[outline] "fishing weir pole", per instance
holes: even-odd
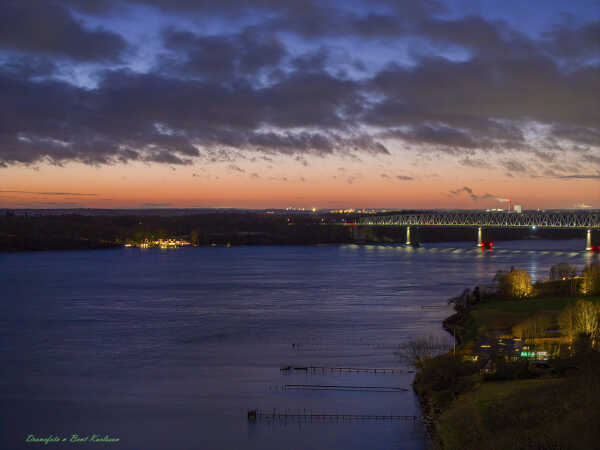
[[[394,368],[364,368],[342,367],[311,366],[305,366],[295,367],[287,365],[280,368],[280,371],[289,371],[293,370],[298,371],[307,371],[314,372],[319,371],[324,372],[328,371],[337,372],[358,372],[381,373],[414,373],[414,371],[410,370]]]
[[[285,420],[306,422],[319,421],[337,422],[354,421],[360,421],[364,420],[373,421],[410,421],[414,422],[421,421],[422,417],[411,415],[396,415],[352,414],[330,413],[316,413],[304,411],[295,413],[291,412],[264,411],[257,409],[248,411],[248,421],[252,422],[265,419],[271,421]]]
[[[408,392],[407,388],[387,386],[351,386],[329,385],[316,385],[294,384],[287,384],[283,386],[283,390],[321,390],[367,392]]]

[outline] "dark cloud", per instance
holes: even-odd
[[[460,164],[467,167],[478,168],[490,168],[490,166],[489,162],[483,159],[466,157],[459,161]]]
[[[564,179],[600,179],[600,174],[592,175],[580,174],[576,174],[574,175],[565,175],[557,176],[557,178]]]
[[[414,178],[410,176],[401,175],[397,175],[395,178],[401,181],[410,181],[414,180]]]
[[[550,163],[555,161],[557,157],[556,153],[540,151],[541,150],[534,150],[533,153],[539,160],[545,162]]]
[[[276,65],[286,55],[286,50],[276,35],[262,33],[255,29],[247,29],[236,35],[223,35],[203,36],[194,34],[188,31],[181,31],[170,28],[163,33],[165,45],[168,49],[172,50],[176,53],[168,59],[161,59],[160,71],[166,66],[171,70],[175,69],[189,75],[193,75],[216,80],[229,80],[238,76],[252,74],[265,67]]]
[[[521,121],[534,120],[542,123],[557,124],[572,127],[588,127],[595,130],[600,122],[600,112],[589,93],[600,89],[600,66],[589,66],[564,73],[553,61],[541,57],[534,59],[485,60],[476,57],[468,62],[459,63],[438,59],[423,60],[421,64],[413,68],[393,66],[377,74],[368,87],[386,98],[374,106],[365,116],[365,120],[375,125],[386,126],[411,125],[413,129],[404,133],[408,139],[423,139],[427,142],[438,143],[448,139],[449,145],[458,145],[464,148],[508,146],[512,148],[520,148],[524,144],[522,132],[514,124]]]
[[[375,8],[368,1],[358,0],[350,8],[345,2],[273,0],[208,2],[187,0],[36,1],[6,1],[0,8],[0,47],[6,50],[0,69],[0,164],[78,161],[89,164],[108,164],[135,161],[184,166],[198,160],[231,164],[248,157],[246,152],[261,152],[264,159],[276,154],[290,156],[305,165],[305,155],[388,155],[387,140],[399,140],[418,152],[433,150],[455,156],[463,167],[486,168],[486,161],[473,157],[486,151],[505,152],[500,164],[512,173],[530,173],[530,168],[521,159],[525,152],[556,173],[579,173],[582,168],[573,165],[561,170],[551,167],[566,146],[583,146],[580,159],[598,165],[595,153],[600,145],[600,111],[594,93],[600,91],[600,67],[598,60],[598,22],[575,26],[563,21],[537,38],[526,36],[506,22],[454,15],[439,1],[384,0]],[[126,48],[124,37],[89,25],[94,17],[108,18],[117,11],[146,14],[148,10],[116,9],[124,6],[151,6],[164,12],[165,23],[179,14],[197,20],[204,18],[228,24],[205,30],[198,26],[194,32],[172,25],[160,33],[165,50],[146,73],[121,70],[105,61],[116,61]],[[389,64],[382,69],[370,66],[362,53],[342,58],[331,38],[386,46],[402,37],[428,43],[414,46],[411,64]],[[64,57],[75,63],[106,63],[91,75],[98,85],[79,87],[66,77],[52,78],[52,74],[65,69]],[[539,137],[539,145],[526,138],[525,125],[545,124],[549,135]],[[467,55],[462,60],[453,60],[431,51],[432,47],[450,54],[459,49]]]
[[[518,161],[514,160],[505,160],[501,161],[501,163],[508,171],[513,172],[521,173],[525,173],[529,171],[529,168],[524,164]]]
[[[563,139],[581,144],[587,145],[600,146],[600,128],[577,126],[572,126],[561,124],[556,124],[552,127],[551,132],[552,136],[559,139]]]
[[[83,61],[102,60],[118,60],[126,45],[124,39],[118,35],[101,29],[88,29],[75,19],[62,2],[49,0],[44,1],[26,0],[5,0],[0,7],[0,47],[6,49],[36,53],[57,55]]]
[[[455,45],[467,49],[479,58],[488,59],[525,58],[535,56],[538,52],[535,43],[503,22],[492,22],[477,16],[472,16],[456,19],[443,19],[431,18],[421,23],[418,30],[419,34],[437,44]]]
[[[297,57],[292,60],[292,66],[297,70],[303,72],[321,72],[325,70],[325,64],[329,55],[327,48],[322,48],[318,50],[313,52],[309,52]]]
[[[355,103],[353,86],[327,75],[319,75],[288,79],[270,89],[257,89],[247,86],[233,90],[214,83],[176,79],[154,74],[146,75],[120,71],[107,73],[96,90],[87,90],[59,81],[33,82],[0,73],[0,90],[5,93],[0,114],[0,156],[5,163],[16,162],[30,163],[46,158],[54,162],[76,160],[92,164],[134,161],[148,161],[171,164],[189,164],[195,156],[218,160],[229,160],[230,149],[246,150],[252,149],[268,153],[328,155],[337,152],[364,151],[374,154],[388,153],[387,149],[371,136],[350,131],[340,116],[339,109]],[[317,132],[262,132],[258,130],[265,122],[281,128],[307,126],[322,130]],[[305,82],[315,82],[308,91]],[[312,98],[313,91],[320,95],[319,99]],[[212,149],[201,152],[199,148]]]
[[[31,194],[41,195],[56,196],[95,196],[98,194],[92,193],[80,193],[58,192],[40,192],[30,191],[8,190],[0,190],[0,193],[8,193]]]
[[[456,129],[443,125],[433,125],[425,124],[423,125],[415,126],[411,129],[407,131],[396,130],[390,133],[389,136],[397,137],[412,143],[438,145],[451,147],[474,148],[478,145],[468,134]]]
[[[584,154],[583,156],[582,154],[582,159],[588,162],[594,164],[592,165],[600,166],[600,155]]]
[[[167,208],[172,206],[172,204],[170,203],[141,203],[139,206],[139,207],[144,208]]]
[[[490,199],[495,200],[499,202],[504,203],[509,201],[509,199],[503,198],[493,194],[486,193],[482,195],[475,194],[473,190],[469,187],[465,186],[465,187],[450,191],[449,197],[451,197],[459,195],[465,193],[469,195],[473,201],[487,200]]]
[[[600,52],[600,21],[596,21],[579,27],[572,27],[567,23],[563,23],[556,26],[551,30],[544,33],[543,36],[545,40],[543,44],[548,52],[567,59],[590,57],[597,57]]]
[[[233,164],[230,164],[228,167],[229,170],[242,173],[245,173],[246,171],[238,166]]]
[[[308,167],[309,165],[308,161],[303,157],[299,155],[294,158],[295,162],[296,161],[303,165],[304,167]]]
[[[470,187],[465,186],[465,187],[450,191],[450,196],[456,196],[465,193],[469,195],[473,201],[475,201],[479,199],[479,198],[473,191]]]

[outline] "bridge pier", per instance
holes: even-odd
[[[586,250],[591,251],[595,248],[600,249],[600,233],[596,230],[594,230],[590,228],[589,227],[586,231]]]
[[[411,234],[410,226],[407,226],[406,231],[406,243],[407,245],[411,245],[411,237],[410,232]]]
[[[586,237],[586,250],[590,251],[591,249],[592,251],[592,231],[589,227],[587,230]]]
[[[477,245],[478,247],[482,247],[483,245],[482,231],[482,227],[478,227],[477,238]]]

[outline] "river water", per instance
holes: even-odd
[[[390,245],[148,249],[0,254],[0,447],[9,449],[38,448],[187,449],[424,449],[428,442],[422,425],[408,421],[369,421],[285,419],[248,421],[246,411],[256,408],[269,412],[398,415],[419,415],[419,405],[412,392],[369,392],[282,390],[284,384],[411,387],[412,374],[387,374],[280,371],[281,366],[402,367],[393,348],[406,339],[426,335],[446,336],[440,322],[452,312],[445,300],[476,284],[488,284],[496,271],[514,266],[528,270],[535,279],[546,278],[551,265],[565,260],[581,268],[594,256],[581,251],[583,240],[499,242],[493,252],[474,250],[472,243],[433,244],[416,249]],[[95,434],[119,439],[118,443],[68,443],[74,433],[81,438]],[[60,438],[61,442],[45,444],[26,443],[27,436]]]

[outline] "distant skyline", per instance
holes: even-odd
[[[296,1],[91,0],[4,1],[0,7],[0,208],[287,208],[490,208],[506,206],[498,198],[509,199],[526,209],[600,207],[600,0],[583,0],[566,2],[466,0]]]

